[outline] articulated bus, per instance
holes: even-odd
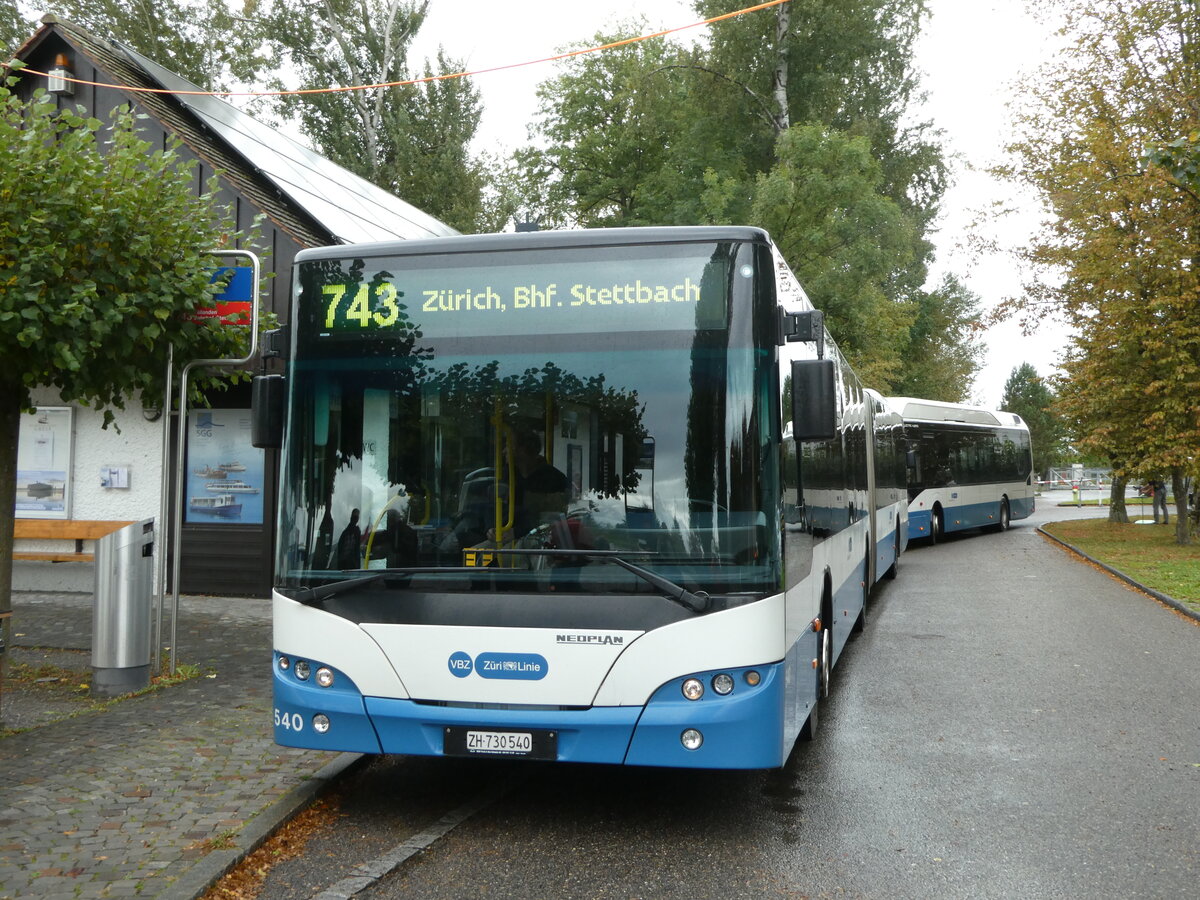
[[[277,582],[273,597],[275,740],[282,745],[337,751],[681,767],[761,769],[783,766],[796,739],[816,729],[817,707],[849,636],[866,623],[868,595],[877,579],[894,573],[908,536],[901,419],[860,384],[766,233],[750,227],[695,227],[485,235],[311,249],[297,254],[284,372],[255,382],[254,443],[282,447]]]
[[[905,440],[908,496],[908,538],[925,538],[935,543],[949,532],[977,528],[1001,531],[1008,529],[1011,520],[1028,517],[1035,510],[1035,490],[1029,428],[1018,415],[1004,411],[911,398],[888,398],[887,406],[902,417]]]

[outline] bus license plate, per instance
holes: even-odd
[[[444,754],[455,756],[502,756],[544,760],[555,760],[557,753],[557,733],[553,731],[533,731],[486,729],[459,727],[447,727],[444,731]]]

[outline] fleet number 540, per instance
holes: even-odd
[[[274,723],[276,727],[280,727],[286,730],[299,732],[303,730],[304,725],[304,721],[302,717],[299,713],[288,713],[277,708],[274,708]]]

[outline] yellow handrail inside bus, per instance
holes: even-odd
[[[515,437],[512,427],[504,426],[503,433],[507,480],[507,517],[503,525],[503,530],[497,532],[498,543],[501,535],[506,535],[512,531],[515,525],[516,505],[515,501],[516,467],[514,447]],[[498,514],[503,510],[498,487],[497,485],[496,501]]]
[[[514,442],[515,438],[512,428],[504,423],[500,397],[494,400],[494,412],[492,423],[496,430],[494,458],[494,536],[497,546],[502,543],[507,533],[513,529],[515,522],[515,463]],[[502,471],[506,471],[508,488],[508,509],[506,518],[500,487]]]
[[[383,519],[391,505],[403,496],[408,496],[398,492],[392,499],[387,502],[372,524],[365,551],[365,555],[363,564],[363,568],[367,568],[369,565],[374,538],[380,523]]]

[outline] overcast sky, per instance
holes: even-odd
[[[1046,43],[1037,26],[1025,14],[1022,0],[929,0],[933,16],[919,43],[917,61],[930,99],[925,113],[944,131],[947,150],[955,155],[955,185],[945,197],[934,275],[954,271],[989,307],[1020,289],[1007,259],[973,260],[960,241],[967,224],[993,200],[1010,196],[1012,190],[968,169],[968,164],[982,166],[994,161],[1004,140],[1005,101],[1012,78],[1044,56]],[[614,23],[644,15],[652,30],[678,27],[698,20],[686,0],[596,0],[567,4],[560,0],[434,0],[414,55],[432,55],[439,44],[471,70],[541,59]],[[479,144],[500,152],[523,144],[536,108],[536,84],[555,73],[554,64],[544,63],[476,77],[484,106]],[[989,406],[999,404],[1004,383],[1014,367],[1027,360],[1045,375],[1051,371],[1063,335],[1048,326],[1033,337],[1023,336],[1014,324],[989,330],[985,365],[975,383],[974,399]],[[1017,242],[1037,222],[1035,216],[1011,224],[1005,238]],[[689,42],[703,36],[703,28],[683,32],[672,39]],[[774,15],[769,9],[753,15]]]

